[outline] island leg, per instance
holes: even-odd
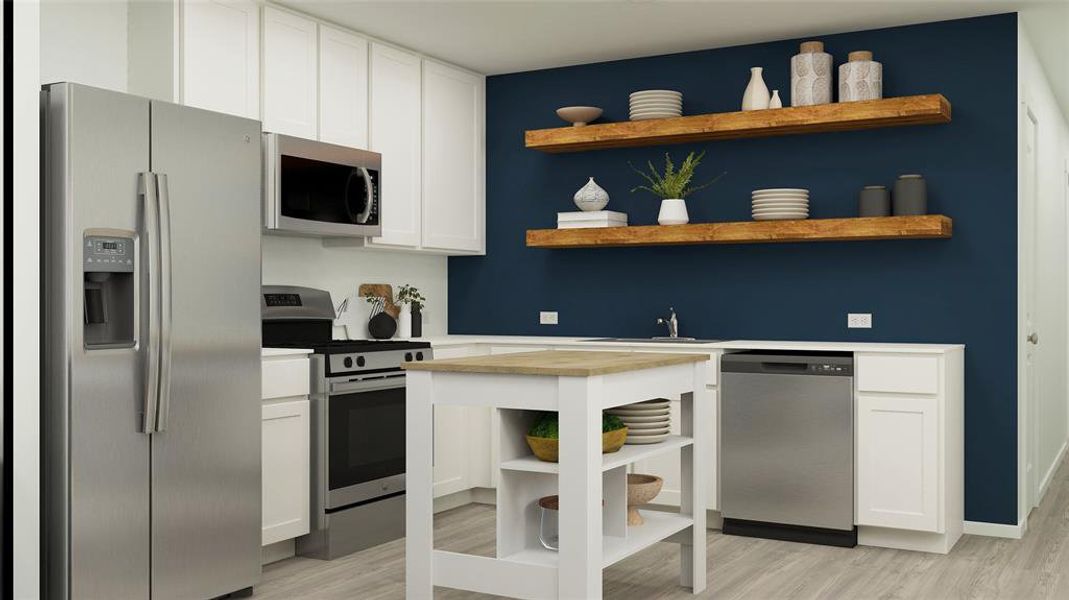
[[[406,599],[411,600],[430,600],[433,595],[433,478],[432,474],[433,448],[427,441],[432,439],[433,425],[433,400],[432,373],[427,371],[409,371],[407,375],[406,404],[406,514],[405,563]]]
[[[565,600],[586,600],[602,598],[602,522],[601,423],[602,379],[598,377],[558,377],[558,389],[560,449],[559,454],[559,525],[558,598]]]
[[[709,470],[708,459],[710,452],[710,395],[706,387],[706,363],[695,363],[693,378],[693,392],[684,394],[681,400],[681,435],[693,437],[694,442],[691,446],[683,448],[681,454],[681,498],[680,513],[692,516],[693,522],[689,540],[681,545],[681,585],[692,588],[693,593],[699,593],[706,588],[707,571],[706,514]]]

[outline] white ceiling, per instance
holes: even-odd
[[[625,1],[381,0],[277,0],[282,4],[381,39],[490,75],[742,44],[1033,9],[1044,16],[1033,21],[1048,24],[1047,31],[1030,35],[1052,38],[1034,40],[1037,50],[1064,103],[1069,108],[1069,73],[1065,57],[1069,55],[1069,25],[1049,26],[1051,20],[1069,21],[1069,0],[819,0]]]

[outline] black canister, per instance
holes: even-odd
[[[891,215],[891,205],[889,192],[885,186],[875,185],[864,187],[859,194],[859,217],[884,217]]]
[[[894,185],[893,203],[894,209],[894,215],[898,216],[927,214],[927,199],[926,182],[920,174],[905,174],[899,176]]]

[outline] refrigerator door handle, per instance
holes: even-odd
[[[156,174],[149,172],[139,173],[139,194],[141,198],[143,210],[143,229],[145,256],[143,261],[144,271],[147,276],[147,300],[148,308],[145,370],[144,379],[145,383],[142,430],[146,435],[156,432],[157,413],[159,394],[160,353],[159,254],[159,207]]]
[[[159,194],[159,225],[160,271],[159,283],[160,295],[160,358],[159,391],[155,430],[158,432],[166,430],[169,409],[171,384],[172,344],[172,308],[171,221],[168,178],[166,174],[157,175]]]

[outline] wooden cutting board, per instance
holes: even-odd
[[[385,312],[396,319],[399,314],[399,307],[393,303],[393,294],[392,285],[388,284],[361,284],[358,289],[358,293],[360,297],[381,297],[386,299]]]

